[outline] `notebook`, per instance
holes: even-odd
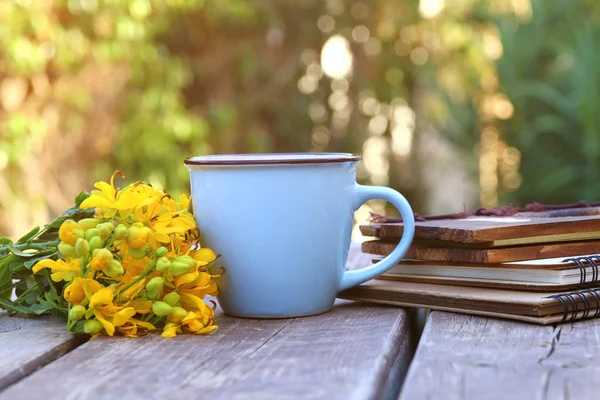
[[[552,258],[496,264],[442,263],[436,263],[414,260],[403,260],[395,266],[378,278],[379,279],[440,284],[500,288],[540,291],[553,291],[581,289],[595,285],[600,279],[599,273],[600,255],[586,255],[569,258]]]
[[[502,289],[490,289],[421,283],[378,280],[374,280],[342,292],[337,296],[345,299],[401,306],[430,308],[431,309],[504,318],[540,324],[550,324],[575,321],[581,319],[592,318],[600,316],[600,288],[590,289],[571,292],[546,293],[518,291]]]
[[[584,254],[592,254],[600,252],[600,240],[587,241],[537,244],[508,247],[482,248],[442,247],[437,247],[426,245],[412,244],[404,258],[426,261],[446,262],[477,263],[491,264],[546,258],[578,256]],[[386,256],[396,247],[396,243],[382,240],[374,240],[362,242],[362,252]]]
[[[479,216],[461,219],[435,220],[419,222],[415,223],[415,238],[413,243],[439,247],[457,245],[464,247],[496,247],[521,245],[556,242],[564,242],[600,239],[600,215],[559,217],[544,217],[530,216],[536,213],[528,213],[529,216],[497,217],[487,217]],[[397,241],[402,236],[403,228],[403,223],[364,224],[360,229],[363,235],[380,238],[390,241]]]

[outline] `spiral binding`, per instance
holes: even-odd
[[[574,292],[557,294],[549,296],[547,297],[556,299],[563,305],[563,317],[560,322],[570,321],[571,322],[582,319],[600,317],[600,288],[595,289],[587,289]],[[593,299],[595,303],[595,307],[589,302]],[[595,310],[594,315],[590,315],[590,311]],[[578,303],[577,298],[581,299],[582,304]]]
[[[561,261],[564,262],[574,262],[578,267],[580,271],[580,285],[590,285],[596,283],[599,279],[600,255],[593,255],[591,256],[584,256],[573,258],[567,258]],[[587,279],[587,267],[588,266],[592,268],[591,275],[592,275],[590,280]],[[584,264],[587,262],[587,266]]]

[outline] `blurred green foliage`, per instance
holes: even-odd
[[[34,164],[48,172],[44,179],[62,180],[59,188],[70,198],[82,188],[75,183],[107,178],[115,168],[124,171],[130,179],[144,179],[175,193],[188,190],[188,174],[182,162],[186,156],[208,153],[311,151],[351,151],[365,155],[358,177],[362,182],[389,185],[402,191],[420,212],[426,212],[424,200],[429,195],[422,175],[435,164],[424,158],[422,139],[430,131],[438,131],[452,146],[481,188],[484,206],[500,202],[563,202],[600,197],[598,174],[600,79],[596,77],[599,6],[593,0],[448,0],[444,1],[394,0],[309,0],[248,2],[244,0],[7,0],[0,3],[0,162],[3,212],[9,212],[21,198],[33,204],[35,196],[23,181]],[[332,37],[344,38],[353,64],[348,73],[331,74],[321,58],[321,50]],[[38,193],[52,192],[51,188],[41,188]]]

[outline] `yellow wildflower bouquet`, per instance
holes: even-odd
[[[91,194],[83,193],[78,196],[73,207],[42,229],[36,228],[15,243],[6,238],[0,239],[0,307],[12,312],[30,315],[49,314],[66,318],[68,330],[73,333],[135,337],[161,328],[163,337],[172,337],[179,333],[204,334],[217,329],[214,318],[214,301],[210,307],[203,300],[205,295],[217,295],[216,276],[209,272],[217,257],[211,249],[199,247],[199,233],[194,218],[188,210],[190,199],[182,194],[177,202],[163,191],[143,182],[134,183],[121,190],[115,188],[114,180],[117,175],[124,176],[117,170],[109,182],[97,182]]]

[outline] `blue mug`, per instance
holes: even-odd
[[[227,272],[218,280],[219,293],[218,300],[225,313],[232,316],[259,318],[277,318],[307,316],[323,313],[331,309],[337,293],[376,277],[390,269],[404,256],[412,241],[414,233],[414,218],[410,205],[402,195],[390,188],[363,186],[356,183],[356,169],[360,156],[342,153],[293,153],[289,154],[261,154],[215,155],[192,157],[184,161],[190,172],[193,211],[202,237],[202,243],[222,255],[220,260]],[[379,262],[360,270],[346,271],[345,266],[350,245],[354,211],[369,199],[383,199],[393,204],[400,212],[404,220],[404,229],[402,239],[392,253]]]

